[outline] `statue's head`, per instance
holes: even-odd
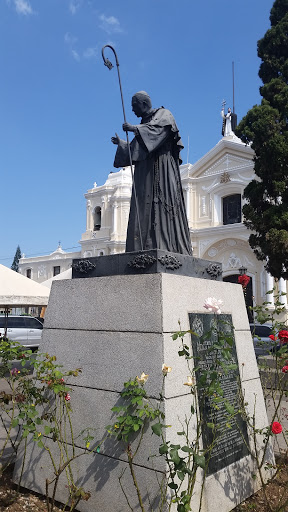
[[[137,117],[141,117],[152,108],[152,105],[150,97],[145,91],[140,91],[133,95],[132,100],[132,110],[135,114]]]
[[[231,108],[229,106],[228,111],[229,114],[231,112]]]

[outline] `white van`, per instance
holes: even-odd
[[[7,338],[13,341],[17,341],[18,342],[27,348],[32,349],[38,349],[42,334],[43,326],[42,322],[36,318],[28,316],[8,315],[7,332]],[[0,315],[0,332],[1,336],[4,336],[5,322],[6,320],[4,315]]]

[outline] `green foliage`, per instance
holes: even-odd
[[[21,252],[20,247],[18,244],[15,254],[11,267],[11,269],[17,272],[19,272],[19,261],[22,255]]]
[[[90,493],[85,492],[83,488],[75,485],[71,464],[79,455],[75,454],[74,438],[71,417],[72,409],[70,403],[70,395],[71,389],[67,382],[70,377],[77,377],[81,369],[64,371],[61,365],[56,362],[56,357],[48,354],[33,354],[18,343],[13,341],[0,339],[0,378],[5,379],[9,391],[0,391],[0,419],[6,432],[6,438],[0,450],[0,460],[8,443],[12,446],[14,453],[6,465],[10,463],[17,452],[19,445],[23,443],[25,452],[28,436],[36,443],[39,448],[46,450],[49,456],[54,475],[50,480],[46,479],[46,490],[52,485],[52,499],[47,495],[47,511],[52,512],[54,508],[56,488],[61,474],[65,472],[67,477],[69,494],[69,510],[73,511],[81,499],[86,500],[90,497]],[[93,437],[88,432],[84,438],[86,452]],[[49,447],[52,440],[58,448],[58,456],[53,455]],[[67,438],[72,446],[72,455],[68,455],[68,443]],[[35,369],[32,376],[30,368]],[[12,429],[16,430],[16,435],[12,433]]]
[[[276,25],[286,14],[288,11],[288,0],[276,0],[273,5],[270,15],[270,21],[272,26]]]
[[[164,418],[164,416],[160,409],[153,407],[148,400],[146,391],[142,385],[140,385],[136,378],[124,383],[124,390],[121,392],[122,404],[111,409],[113,412],[118,414],[113,425],[108,425],[106,428],[109,434],[115,436],[118,441],[123,441],[126,443],[130,443],[136,432],[143,430],[148,420],[152,421],[158,418]],[[152,425],[153,432],[157,435],[159,435],[159,424]]]
[[[242,120],[236,129],[236,134],[241,138],[243,142],[250,143],[255,152],[254,165],[257,178],[249,183],[244,192],[244,196],[247,202],[243,207],[244,221],[245,225],[254,232],[249,238],[250,245],[258,259],[266,262],[266,268],[275,278],[288,277],[288,134],[288,56],[287,52],[288,42],[288,0],[276,0],[271,10],[271,27],[258,43],[258,56],[262,61],[259,71],[259,75],[263,82],[260,92],[263,98],[261,104],[253,107]]]

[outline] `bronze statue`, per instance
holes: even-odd
[[[130,143],[130,149],[134,170],[134,186],[132,193],[126,243],[126,252],[154,249],[160,249],[176,253],[192,255],[192,249],[181,183],[179,166],[180,162],[180,152],[183,147],[176,123],[170,111],[162,107],[153,110],[149,95],[144,91],[140,91],[132,97],[132,109],[136,116],[142,118],[140,125],[132,125],[126,122],[122,125],[125,132],[133,132],[135,136]],[[116,168],[130,165],[128,146],[127,142],[120,139],[116,132],[116,136],[111,138],[112,142],[118,146],[115,157],[114,164]],[[136,210],[135,191],[137,197],[139,216],[138,223]],[[140,223],[141,237],[139,232]]]

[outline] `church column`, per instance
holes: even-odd
[[[186,211],[188,223],[189,225],[190,213],[190,188],[189,184],[184,188],[185,192],[185,197]]]
[[[102,196],[101,199],[101,226],[102,228],[105,227],[106,223],[106,219],[105,204],[105,196]]]
[[[86,231],[93,230],[92,222],[91,205],[91,201],[89,200],[87,200],[86,211]]]
[[[274,298],[273,294],[274,292],[268,294],[267,292],[273,290],[274,284],[274,280],[272,276],[272,275],[267,272],[266,275],[266,301],[272,303],[268,306],[273,307],[274,307]]]
[[[117,202],[114,202],[113,205],[113,225],[112,232],[114,235],[114,237],[117,233],[117,210],[118,206]]]
[[[286,293],[286,295],[283,295],[279,297],[279,301],[283,304],[283,306],[287,307],[287,286],[286,285],[287,281],[280,277],[278,285],[279,293],[280,294],[281,292]]]

